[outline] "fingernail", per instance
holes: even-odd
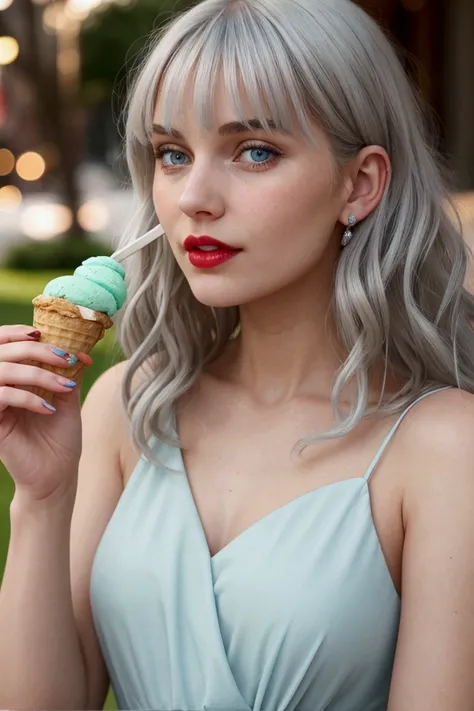
[[[83,360],[84,365],[87,367],[93,364],[93,359],[87,354],[81,354],[86,361],[85,363]]]
[[[45,401],[42,402],[42,403],[44,407],[51,411],[56,412],[56,408],[51,405]]]
[[[71,380],[68,379],[58,375],[56,378],[57,382],[63,386],[69,388],[73,389],[72,388],[76,387],[77,383],[75,381]]]
[[[35,330],[30,333],[27,334],[27,336],[33,338],[38,339],[41,337],[41,333],[39,330]]]
[[[57,347],[54,347],[50,350],[55,354],[66,359],[69,365],[75,365],[79,362],[78,361],[77,357]]]

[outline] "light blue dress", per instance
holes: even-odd
[[[333,483],[307,493],[262,518],[211,558],[179,450],[153,440],[161,459],[182,474],[169,473],[141,459],[134,471],[99,544],[92,569],[91,601],[96,630],[120,709],[152,709],[156,711],[386,711],[400,616],[400,602],[385,561],[372,517],[368,481],[396,429],[414,402],[400,417],[378,451],[365,476]]]

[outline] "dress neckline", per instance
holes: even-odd
[[[232,539],[214,554],[211,553],[200,514],[192,490],[184,460],[181,448],[175,448],[177,459],[177,467],[182,472],[188,497],[210,560],[213,562],[225,554],[242,540],[247,538],[273,520],[289,510],[305,503],[335,488],[347,485],[368,490],[368,481],[363,477],[351,477],[324,484],[291,499],[285,503],[277,507],[257,520]]]

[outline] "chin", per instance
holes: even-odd
[[[242,302],[238,297],[233,295],[232,293],[219,291],[214,289],[191,289],[197,301],[206,306],[217,308],[228,308],[240,306]]]
[[[209,278],[200,282],[192,279],[188,281],[191,290],[197,301],[206,306],[217,308],[225,308],[238,307],[262,297],[262,294],[257,294],[256,291],[248,288],[244,289],[238,287],[235,280],[224,279],[219,285],[215,280]]]

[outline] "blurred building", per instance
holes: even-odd
[[[405,65],[440,119],[441,147],[450,159],[452,168],[456,176],[458,189],[462,191],[474,190],[474,0],[356,0],[359,4],[387,28],[400,47],[408,52]]]

